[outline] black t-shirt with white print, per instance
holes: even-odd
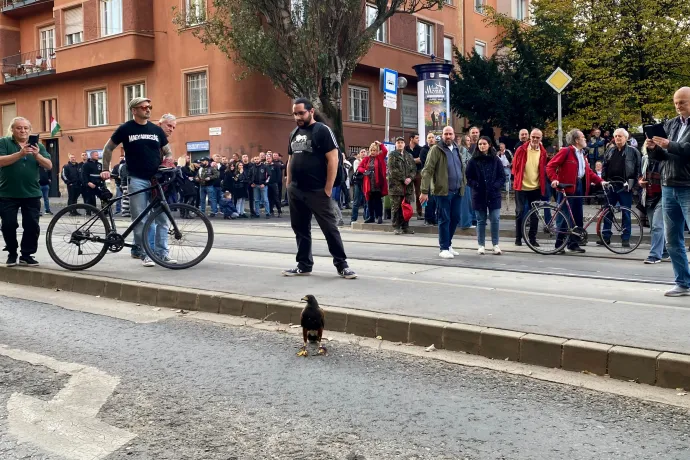
[[[330,128],[324,124],[317,122],[310,126],[299,128],[292,138],[288,150],[290,157],[289,165],[291,176],[291,184],[301,190],[308,191],[322,190],[326,187],[327,171],[327,164],[326,153],[338,148],[334,135]]]
[[[125,158],[129,175],[138,178],[147,180],[152,178],[156,173],[161,164],[162,160],[160,149],[168,144],[168,140],[163,130],[158,126],[150,122],[145,125],[138,124],[133,119],[121,125],[114,133],[111,138],[114,143],[123,145],[125,152]]]

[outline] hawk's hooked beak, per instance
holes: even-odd
[[[307,296],[305,296],[300,300],[307,302],[308,300]]]

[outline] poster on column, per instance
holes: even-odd
[[[430,132],[439,135],[442,131],[443,127],[447,125],[448,120],[447,107],[447,102],[446,79],[429,79],[424,81],[424,110],[425,130],[424,137]]]

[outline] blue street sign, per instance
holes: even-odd
[[[394,70],[385,68],[383,70],[383,92],[388,94],[397,95],[398,91],[398,72]]]

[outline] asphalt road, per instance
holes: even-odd
[[[395,236],[390,234],[342,231],[351,265],[361,276],[356,282],[338,278],[327,253],[322,234],[314,228],[316,262],[314,276],[288,280],[280,275],[280,270],[294,266],[295,241],[288,222],[274,220],[269,222],[217,221],[214,249],[203,263],[190,270],[174,272],[158,267],[145,269],[125,252],[108,256],[97,266],[88,270],[89,274],[170,285],[205,288],[210,290],[296,301],[308,292],[317,295],[323,304],[451,321],[630,346],[689,353],[690,341],[686,325],[690,323],[690,306],[685,298],[665,298],[663,293],[672,277],[670,264],[643,265],[641,251],[624,257],[614,257],[605,249],[588,246],[586,256],[539,256],[524,247],[504,246],[504,256],[476,255],[474,240],[456,238],[455,246],[462,254],[449,262],[438,259],[435,238],[427,236]],[[46,266],[56,268],[42,246],[37,257]]]
[[[98,421],[135,436],[104,458],[115,459],[377,459],[687,459],[690,455],[690,425],[687,410],[506,374],[345,343],[329,342],[329,356],[295,357],[299,342],[295,336],[199,321],[193,317],[161,317],[157,321],[141,323],[64,309],[41,303],[0,297],[0,343],[13,349],[39,354],[67,363],[94,367],[120,381],[95,416]],[[19,444],[10,423],[11,401],[18,393],[43,401],[53,401],[71,378],[66,374],[0,355],[0,458],[56,460],[62,457],[37,447],[34,440]],[[74,438],[69,452],[77,452],[83,440]]]

